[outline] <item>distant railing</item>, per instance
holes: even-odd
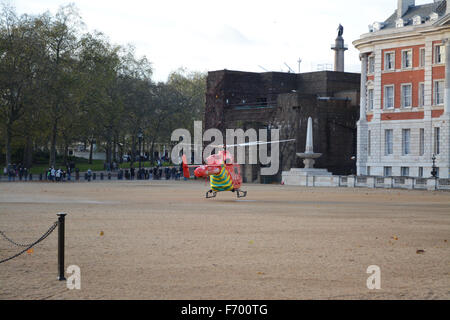
[[[450,179],[443,179],[411,177],[388,177],[366,176],[333,176],[333,178],[307,177],[308,176],[294,177],[291,175],[283,173],[283,181],[284,185],[294,185],[310,187],[346,187],[351,188],[355,187],[370,188],[385,188],[389,189],[393,188],[404,189],[433,190],[450,190]]]

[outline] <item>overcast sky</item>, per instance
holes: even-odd
[[[55,13],[60,6],[70,3],[75,3],[89,31],[98,30],[108,35],[112,42],[118,44],[134,44],[139,55],[146,55],[153,65],[155,81],[166,81],[169,73],[181,67],[194,71],[210,71],[223,69],[262,72],[266,69],[270,71],[288,71],[287,63],[296,73],[299,68],[298,59],[302,59],[301,72],[317,71],[318,65],[333,64],[333,52],[330,48],[337,35],[337,28],[340,22],[344,27],[344,38],[349,47],[346,56],[346,72],[360,72],[360,64],[357,51],[351,43],[362,34],[368,32],[368,25],[376,21],[384,21],[396,10],[397,0],[375,0],[371,1],[357,0],[216,0],[76,0],[72,1],[58,0],[9,0],[16,8],[19,13],[34,14],[49,11]],[[416,4],[430,3],[432,0],[416,0]]]

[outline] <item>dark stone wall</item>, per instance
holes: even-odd
[[[320,71],[322,72],[303,73],[298,75],[298,88],[300,93],[307,94],[312,94],[322,96],[332,96],[341,91],[360,91],[360,74],[355,73],[351,73],[327,71]],[[356,104],[360,104],[358,100]]]
[[[358,111],[357,107],[351,105],[350,100],[328,100],[324,101],[318,100],[314,95],[280,95],[278,104],[283,106],[278,113],[276,119],[292,119],[291,127],[295,127],[291,134],[285,134],[282,139],[296,138],[295,153],[300,153],[305,151],[308,119],[310,116],[313,120],[314,151],[323,155],[316,162],[316,168],[326,168],[334,174],[338,175],[342,175],[354,173],[356,168],[356,163],[350,158],[356,154],[356,124],[358,117]],[[291,156],[286,158],[283,162],[283,170],[288,170],[293,167],[301,168],[305,166],[300,158]]]
[[[208,73],[205,119],[205,129],[216,128],[221,130],[239,128],[247,129],[253,127],[257,129],[271,124],[281,129],[281,139],[295,138],[297,142],[280,145],[282,167],[276,179],[280,180],[282,170],[288,170],[293,167],[303,167],[302,161],[294,155],[297,151],[302,153],[305,149],[307,118],[312,116],[314,123],[314,145],[315,151],[324,154],[316,163],[318,168],[326,168],[335,174],[351,174],[356,172],[356,163],[350,158],[356,154],[356,123],[359,116],[359,102],[360,74],[327,71],[297,74],[272,72],[264,73],[255,73],[223,70]],[[330,99],[318,99],[318,97],[330,97]],[[251,168],[242,168],[247,172]],[[254,176],[253,181],[260,176]],[[255,167],[250,170],[255,171]]]

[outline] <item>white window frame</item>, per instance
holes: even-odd
[[[395,107],[395,86],[393,85],[385,85],[384,88],[384,100],[383,98],[384,104],[384,109],[394,109]],[[387,90],[388,88],[392,88],[392,106],[390,107],[388,107],[387,100],[388,102],[387,95]]]
[[[396,28],[399,28],[404,27],[405,21],[401,18],[400,18],[396,20]]]
[[[421,47],[420,49],[419,47],[419,67],[423,68],[424,66],[425,68],[426,59],[425,61],[426,50],[425,52],[425,47]]]
[[[395,69],[395,51],[388,51],[384,53],[384,71],[394,71]],[[392,67],[390,68],[388,68],[387,61],[388,61],[387,58],[388,55],[392,55]]]
[[[423,178],[424,174],[424,169],[423,167],[419,167],[418,170],[418,176],[419,178]]]
[[[411,83],[407,83],[405,84],[401,84],[401,107],[404,108],[412,108],[412,85]],[[406,100],[404,94],[404,88],[409,86],[410,87],[410,91],[409,102],[411,104],[407,105],[405,104]]]
[[[418,15],[416,15],[412,18],[413,22],[413,25],[421,25],[422,23],[422,17]]]
[[[411,129],[402,129],[402,154],[403,156],[407,156],[411,154]]]
[[[385,177],[389,177],[392,176],[392,167],[388,166],[387,166],[383,168],[383,172]]]
[[[368,57],[368,73],[369,75],[374,74],[375,70],[375,58],[373,55]]]
[[[402,50],[401,57],[401,63],[402,69],[412,69],[413,61],[413,54],[412,49],[404,49],[406,50]],[[404,59],[405,58],[405,53],[407,53],[408,58],[409,56],[409,61]],[[405,66],[405,62],[408,61],[409,63],[409,65],[407,66]]]
[[[442,44],[436,44],[434,47],[434,64],[444,64],[445,62],[445,46]]]
[[[425,104],[425,84],[424,82],[420,82],[418,86],[418,107],[423,108]]]
[[[440,140],[441,136],[440,127],[434,127],[434,139],[433,150],[435,155],[439,155],[441,150],[440,145]]]
[[[445,80],[436,80],[434,81],[433,92],[433,99],[434,97],[433,105],[438,106],[440,106],[444,104],[444,96],[445,90],[444,88],[445,84]],[[439,84],[439,92],[437,89]]]
[[[401,176],[404,177],[409,177],[410,168],[408,167],[401,167]]]
[[[385,156],[392,156],[394,153],[394,147],[393,145],[394,143],[393,138],[394,140],[393,133],[393,129],[385,129]],[[390,139],[388,139],[388,136],[390,136]],[[390,132],[390,134],[387,133]]]
[[[367,93],[367,105],[368,111],[373,111],[374,107],[374,88],[368,88]]]
[[[419,131],[419,156],[423,156],[425,153],[425,130],[424,128],[420,128]]]

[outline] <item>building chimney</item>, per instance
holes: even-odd
[[[407,11],[410,6],[415,6],[415,0],[398,0],[397,18],[402,18]],[[447,1],[448,3],[448,0]]]

